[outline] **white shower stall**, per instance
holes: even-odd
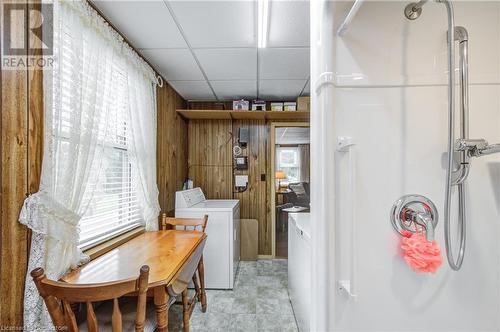
[[[312,177],[311,208],[312,285],[311,331],[500,331],[500,153],[473,159],[466,184],[467,210],[467,234],[464,263],[460,270],[453,272],[446,259],[444,232],[444,210],[448,129],[448,85],[447,12],[441,3],[429,1],[417,20],[411,21],[402,14],[409,1],[357,1],[357,11],[347,19],[346,29],[339,35],[338,31],[355,1],[311,1],[311,95],[312,99],[311,140]],[[455,12],[455,26],[465,26],[469,34],[470,138],[483,138],[492,143],[500,143],[500,1],[453,1]],[[439,216],[435,237],[442,250],[443,264],[435,274],[414,272],[405,264],[400,251],[400,236],[391,226],[390,211],[395,201],[405,194],[419,194],[431,199],[438,208]],[[453,235],[457,234],[458,215],[456,186],[453,192],[451,222]],[[458,251],[458,235],[452,237],[455,256]],[[457,91],[456,119],[458,132],[459,95]],[[455,72],[458,92],[458,51]]]

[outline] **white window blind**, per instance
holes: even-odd
[[[91,175],[92,182],[88,185],[82,198],[85,212],[80,222],[80,246],[85,248],[98,243],[143,224],[137,193],[137,170],[132,167],[128,152],[131,137],[130,133],[128,113],[127,75],[124,63],[117,57],[111,57],[114,61],[100,61],[96,59],[85,59],[86,44],[84,40],[83,47],[84,59],[83,64],[85,68],[75,68],[70,56],[60,58],[60,66],[59,77],[61,81],[62,99],[61,111],[54,124],[60,126],[56,132],[60,133],[58,140],[62,153],[71,146],[71,137],[86,129],[77,127],[79,121],[75,121],[74,116],[81,116],[82,112],[75,112],[71,105],[77,105],[74,99],[80,97],[74,91],[80,89],[85,89],[85,86],[75,86],[72,78],[75,73],[84,73],[97,70],[101,71],[102,85],[96,92],[103,95],[96,100],[102,101],[100,105],[84,105],[80,107],[94,107],[99,115],[95,117],[99,122],[98,129],[95,134],[98,138],[95,148],[98,153],[102,153],[102,158],[96,158],[100,164],[94,164],[89,171]],[[72,37],[65,29],[61,54],[71,55]]]

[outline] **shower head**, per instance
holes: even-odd
[[[421,1],[408,4],[405,8],[404,13],[406,18],[410,20],[414,20],[421,16],[423,4],[424,5],[428,0],[421,0]]]

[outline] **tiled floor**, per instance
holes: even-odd
[[[207,297],[208,305],[206,313],[202,313],[198,302],[191,317],[190,324],[190,331],[243,331],[247,332],[258,331],[277,331],[281,332],[298,331],[290,302],[288,297],[287,284],[287,260],[262,260],[255,262],[241,262],[239,272],[236,278],[236,283],[233,290],[207,290]],[[170,309],[169,320],[169,331],[182,331],[182,311],[180,306],[174,306]]]

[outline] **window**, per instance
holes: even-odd
[[[282,170],[286,175],[286,180],[281,182],[295,183],[300,181],[300,173],[301,175],[300,166],[300,151],[298,147],[277,147],[277,169]]]
[[[90,187],[85,193],[84,201],[88,206],[80,224],[81,230],[80,243],[83,247],[98,243],[136,227],[143,223],[138,202],[136,189],[137,179],[137,171],[132,166],[128,152],[129,125],[130,121],[127,115],[128,101],[126,90],[126,76],[123,69],[116,64],[113,69],[113,80],[118,98],[109,103],[110,108],[107,117],[101,119],[107,123],[102,126],[104,133],[101,140],[103,157],[100,165],[96,165],[93,171],[97,173],[94,188]]]
[[[93,163],[88,171],[90,182],[83,195],[82,202],[85,212],[80,222],[80,247],[87,248],[139,226],[144,223],[142,219],[136,190],[137,178],[137,172],[131,164],[128,152],[130,135],[128,112],[127,76],[123,64],[118,59],[110,66],[109,62],[88,64],[91,66],[98,66],[97,70],[104,71],[108,79],[104,80],[105,84],[98,89],[98,93],[103,95],[96,99],[102,101],[101,105],[91,105],[99,112],[97,118],[99,122],[96,132],[97,140],[94,153],[102,155],[98,163]],[[57,141],[61,163],[70,162],[64,157],[67,153],[73,136],[86,129],[81,127],[73,128],[80,122],[74,119],[82,114],[74,110],[78,94],[63,94],[61,101],[61,111],[53,123],[59,127]],[[79,88],[74,86],[73,74],[74,70],[72,62],[63,58],[59,75],[61,83],[61,91],[73,91]],[[63,40],[68,43],[63,45],[70,49],[71,37],[68,32],[62,32],[66,34]],[[73,169],[67,165],[61,165],[60,169]]]

